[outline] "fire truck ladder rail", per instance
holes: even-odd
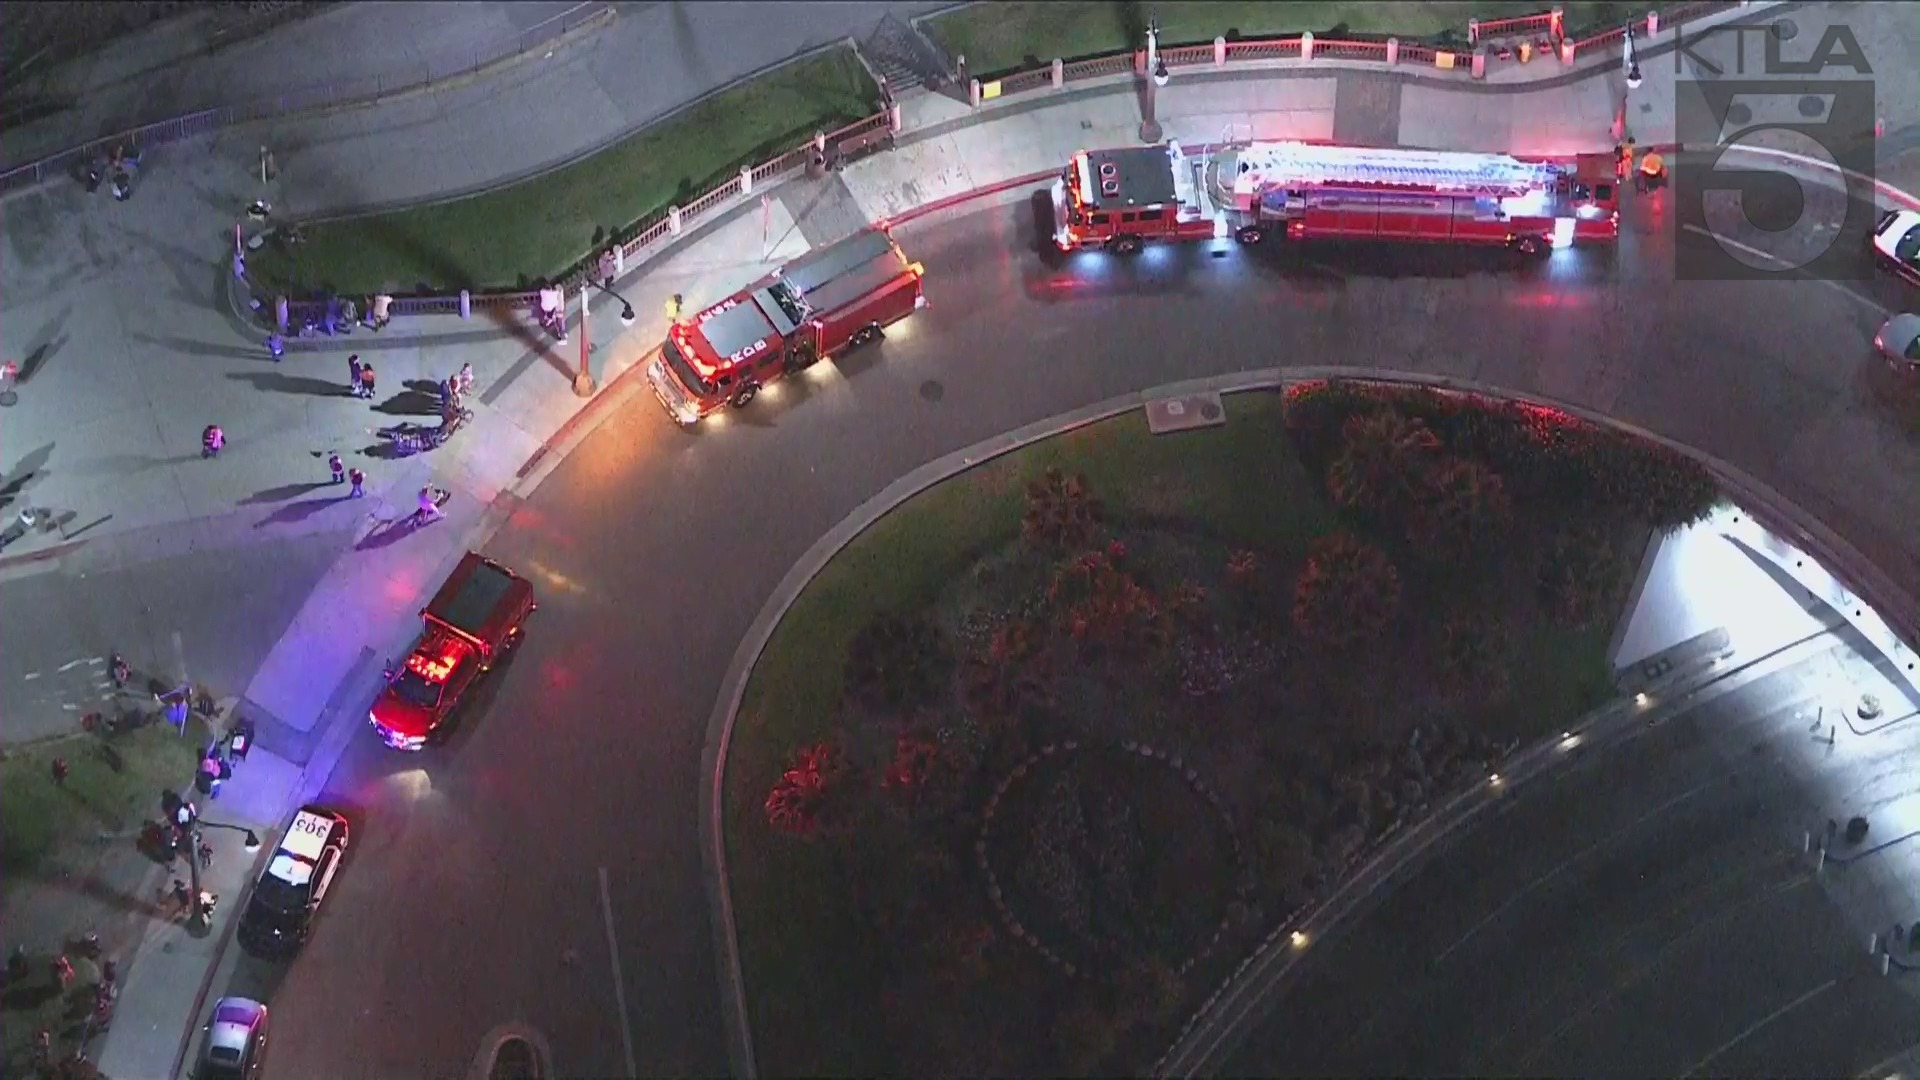
[[[1325,184],[1373,184],[1429,187],[1446,192],[1479,195],[1508,195],[1551,185],[1559,174],[1553,166],[1520,161],[1507,155],[1326,146],[1298,143],[1255,143],[1238,154],[1242,177],[1258,176],[1261,186],[1315,186]]]

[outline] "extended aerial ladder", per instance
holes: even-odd
[[[1226,149],[1215,156],[1213,183],[1216,198],[1244,212],[1252,211],[1263,192],[1271,190],[1301,190],[1329,186],[1431,191],[1437,194],[1511,198],[1551,189],[1562,177],[1562,169],[1550,164],[1521,161],[1508,155],[1468,152],[1329,146],[1295,142],[1267,142]]]

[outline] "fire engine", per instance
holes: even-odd
[[[1563,159],[1528,160],[1502,154],[1322,145],[1293,140],[1230,145],[1212,153],[1186,155],[1178,144],[1077,153],[1053,187],[1055,243],[1063,251],[1099,246],[1118,253],[1136,253],[1145,242],[1233,237],[1251,245],[1275,230],[1294,240],[1319,238],[1505,245],[1526,254],[1617,237],[1617,187],[1609,155],[1589,154]]]
[[[908,260],[883,226],[870,226],[839,242],[811,252],[684,322],[676,321],[645,374],[654,393],[677,422],[688,427],[723,407],[744,408],[756,397],[761,387],[829,356],[878,340],[885,328],[927,306],[922,287],[923,265]]]

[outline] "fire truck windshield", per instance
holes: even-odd
[[[663,345],[662,355],[678,380],[685,386],[702,395],[710,395],[716,392],[715,387],[699,375],[681,351],[670,335]]]
[[[796,295],[788,284],[783,281],[768,287],[767,292],[781,308],[790,323],[797,326],[807,321],[811,313],[804,302]]]
[[[408,665],[391,684],[392,690],[397,697],[411,705],[429,709],[437,707],[444,686],[442,682],[431,681],[415,670],[412,665]]]

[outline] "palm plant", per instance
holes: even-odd
[[[1023,535],[1030,541],[1042,546],[1071,550],[1089,547],[1098,536],[1104,516],[1104,506],[1092,492],[1083,474],[1066,475],[1056,468],[1048,468],[1042,476],[1028,484],[1022,523]]]
[[[1511,521],[1512,507],[1501,477],[1488,467],[1474,460],[1449,457],[1428,470],[1418,504],[1414,507],[1408,521],[1408,537],[1416,549],[1440,559],[1460,559],[1477,553]]]
[[[1425,473],[1435,463],[1440,447],[1438,439],[1422,422],[1389,409],[1352,417],[1344,423],[1341,450],[1328,467],[1327,486],[1330,495],[1339,506],[1364,513],[1385,514],[1412,504],[1418,496]]]
[[[1387,629],[1397,614],[1402,587],[1397,570],[1383,551],[1346,533],[1336,533],[1316,541],[1296,582],[1292,615],[1296,630],[1306,637],[1330,648],[1342,648],[1376,637]]]

